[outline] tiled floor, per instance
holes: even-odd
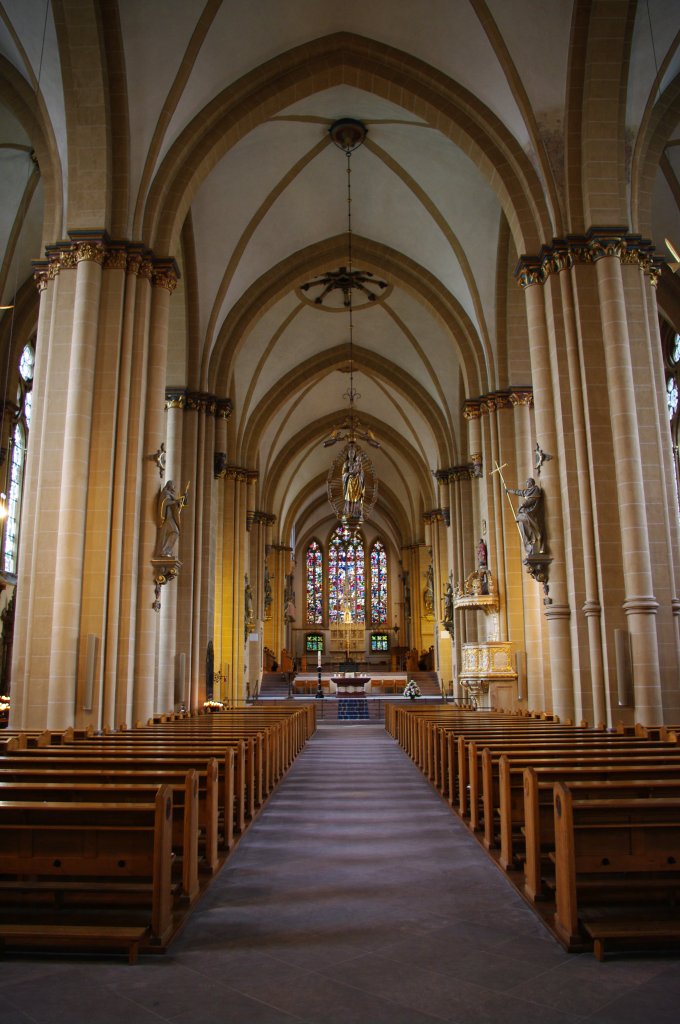
[[[658,957],[612,958],[600,964],[589,954],[574,956],[564,952],[380,725],[322,725],[251,828],[164,957],[143,957],[134,968],[115,958],[92,961],[7,958],[0,966],[0,1024],[108,1024],[113,1021],[128,1024],[280,1024],[299,1021],[329,1024],[413,1024],[442,1021],[475,1024],[567,1024],[584,1020],[606,1024],[676,1024],[680,1017],[680,959]]]

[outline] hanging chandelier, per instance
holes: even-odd
[[[376,280],[369,271],[354,271],[352,259],[351,180],[351,154],[365,141],[367,130],[361,122],[348,118],[335,121],[329,130],[330,140],[347,155],[347,199],[348,251],[347,264],[337,272],[328,273],[308,285],[321,284],[325,290],[322,295],[335,288],[342,290],[343,304],[348,310],[349,344],[349,387],[342,397],[348,401],[348,414],[323,442],[325,448],[344,441],[344,447],[331,465],[327,479],[328,499],[339,520],[352,528],[363,522],[374,508],[378,494],[378,480],[371,460],[358,443],[359,439],[378,449],[381,444],[370,429],[362,425],[355,415],[354,404],[361,396],[354,386],[353,341],[353,292],[357,289],[373,301],[375,297],[374,289],[387,288],[386,282]]]

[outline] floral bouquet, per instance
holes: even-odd
[[[414,699],[421,696],[421,692],[415,680],[410,680],[408,681],[403,693],[404,696],[409,698]]]

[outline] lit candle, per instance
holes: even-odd
[[[317,660],[317,664],[318,668],[321,668],[321,652],[322,651],[318,650],[317,655],[318,655]]]

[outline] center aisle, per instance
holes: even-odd
[[[417,1024],[428,1021],[562,1024],[600,1017],[605,1007],[624,1021],[625,995],[658,970],[647,963],[610,964],[604,973],[590,954],[574,957],[561,949],[381,725],[321,725],[195,910],[166,958],[218,981],[225,994],[224,1012],[215,1018],[212,986],[198,993],[191,1024],[218,1021],[267,1022],[291,1021],[381,1024]]]

